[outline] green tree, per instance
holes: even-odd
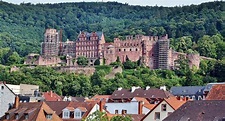
[[[83,56],[79,56],[77,59],[77,64],[80,65],[84,66],[88,65],[88,59],[87,58]]]

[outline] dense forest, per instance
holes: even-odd
[[[219,1],[204,3],[198,5],[170,7],[150,6],[132,6],[127,4],[123,4],[115,2],[97,2],[85,3],[87,2],[73,3],[43,4],[38,4],[34,5],[29,3],[23,3],[19,5],[12,4],[0,1],[0,80],[13,84],[26,83],[39,85],[42,91],[53,90],[59,94],[78,96],[89,96],[97,94],[109,94],[119,87],[128,88],[132,86],[139,86],[144,87],[146,86],[157,87],[165,85],[169,88],[172,86],[191,85],[203,85],[212,82],[220,82],[224,81],[225,73],[225,44],[224,40],[225,34],[225,2]],[[30,53],[39,53],[41,43],[43,40],[43,34],[46,28],[54,28],[63,30],[63,40],[70,39],[75,41],[79,31],[103,31],[107,42],[112,41],[114,37],[119,37],[123,38],[126,35],[144,34],[145,35],[161,35],[168,34],[170,38],[170,47],[179,52],[192,53],[198,53],[203,56],[215,58],[211,60],[202,60],[200,64],[200,69],[193,68],[189,68],[187,60],[183,59],[179,60],[181,66],[175,70],[151,70],[135,62],[128,61],[124,63],[118,62],[108,66],[96,66],[97,71],[92,76],[78,75],[70,73],[62,73],[57,71],[53,68],[45,67],[28,68],[22,64],[24,57]],[[109,73],[115,65],[123,67],[123,73],[118,73],[114,79],[105,79],[105,75]],[[10,72],[10,67],[15,65],[21,67],[19,71]]]
[[[37,4],[23,3],[19,5],[11,4],[6,2],[0,1],[0,47],[9,47],[23,57],[32,52],[40,52],[40,44],[43,40],[43,34],[46,28],[51,28],[62,29],[64,33],[63,35],[64,40],[68,39],[75,40],[80,31],[103,31],[108,42],[113,40],[114,37],[122,37],[126,35],[144,34],[145,35],[162,35],[167,33],[170,38],[180,38],[187,35],[193,43],[184,49],[192,49],[197,50],[198,40],[205,35],[212,36],[218,34],[225,36],[225,2],[220,1],[205,3],[198,5],[170,7],[164,7],[156,6],[152,7],[148,6],[131,6],[131,5],[114,2],[91,2],[69,3],[47,4]],[[206,56],[217,57],[217,54],[206,55]],[[201,53],[200,48],[199,52]]]

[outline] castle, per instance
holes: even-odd
[[[118,57],[122,63],[128,59],[132,61],[136,61],[140,60],[143,64],[147,66],[151,69],[173,69],[176,64],[176,60],[183,56],[189,60],[189,65],[190,67],[194,66],[199,67],[201,57],[197,54],[188,54],[176,52],[169,48],[170,42],[167,35],[159,37],[160,36],[143,36],[145,35],[126,36],[126,40],[122,40],[118,38],[114,38],[114,41],[110,43],[106,43],[103,32],[94,32],[90,33],[84,32],[80,32],[80,33],[75,41],[66,40],[68,41],[62,43],[62,31],[58,31],[55,29],[46,29],[44,36],[44,41],[41,45],[41,55],[36,58],[36,61],[31,61],[34,57],[29,55],[25,64],[44,65],[56,65],[62,62],[59,56],[66,56],[67,61],[66,62],[67,66],[73,66],[77,65],[73,61],[77,59],[80,55],[86,57],[89,61],[89,65],[94,65],[94,62],[99,59],[100,63],[103,64],[103,61],[107,65],[116,61]]]

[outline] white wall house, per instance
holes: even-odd
[[[139,108],[141,108],[142,112],[142,114],[146,114],[150,111],[149,109],[144,107],[143,109],[143,105],[140,105],[139,101],[138,101],[134,98],[129,102],[115,102],[105,103],[106,110],[110,112],[112,114],[124,114],[122,113],[131,114],[139,114]],[[139,107],[140,106],[142,107]]]
[[[166,99],[163,100],[154,107],[142,120],[143,121],[161,121],[166,118],[166,117],[172,113],[187,101],[185,100],[180,100],[176,99],[176,97],[172,98]]]
[[[5,113],[6,112],[7,112],[11,104],[12,107],[13,106],[15,99],[15,95],[8,87],[7,85],[2,82],[0,82],[0,117],[2,117]]]

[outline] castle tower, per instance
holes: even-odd
[[[44,36],[44,42],[42,42],[41,47],[42,45],[42,49],[41,54],[47,56],[57,56],[59,52],[59,31],[58,33],[56,29],[46,29]]]
[[[169,63],[168,58],[169,60],[169,39],[161,39],[159,40],[158,41],[158,68],[161,69],[169,69]]]

